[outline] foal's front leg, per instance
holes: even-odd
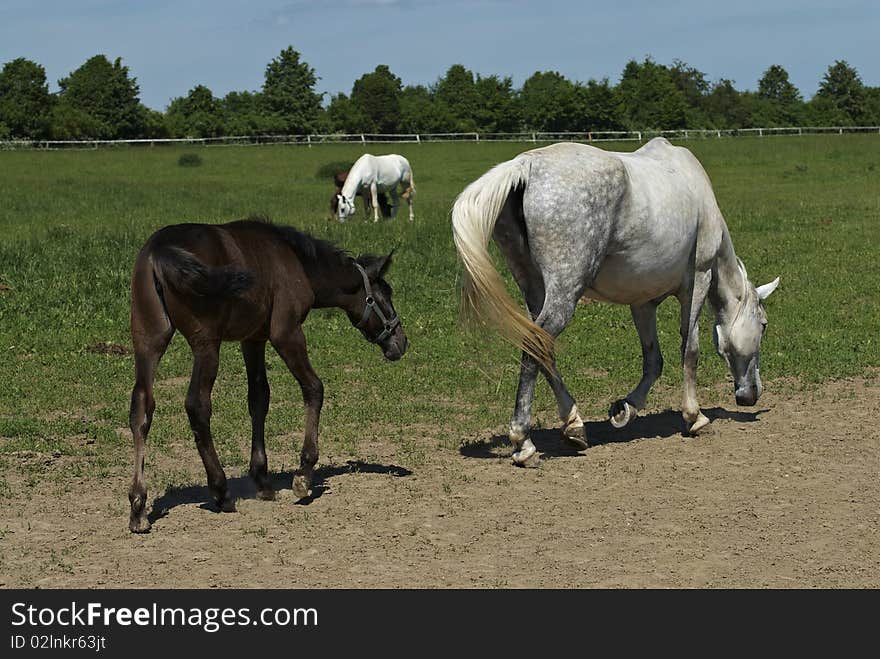
[[[219,341],[193,346],[194,361],[192,374],[185,405],[198,450],[206,471],[209,491],[222,512],[235,512],[234,500],[228,494],[226,478],[215,449],[210,428],[210,419],[212,412],[211,394],[219,366]]]
[[[320,413],[323,402],[323,384],[312,368],[307,355],[305,337],[299,325],[295,329],[281,328],[276,333],[273,328],[272,344],[292,373],[300,384],[306,412],[304,440],[301,455],[300,466],[293,479],[293,492],[300,499],[307,497],[311,486],[314,470],[318,457],[318,429]]]

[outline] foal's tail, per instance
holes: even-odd
[[[461,315],[465,322],[476,320],[488,321],[496,327],[501,336],[531,355],[547,368],[552,368],[554,345],[553,337],[532,321],[508,294],[504,284],[490,257],[488,246],[497,220],[511,191],[527,183],[529,175],[528,159],[516,158],[496,166],[468,186],[457,198],[452,210],[452,222],[455,245],[464,267],[462,286]]]
[[[170,246],[163,246],[152,251],[151,256],[155,270],[162,284],[169,286],[178,293],[192,297],[228,298],[236,296],[248,290],[253,285],[253,275],[247,270],[233,268],[228,266],[212,267],[205,264],[190,252],[178,247]]]

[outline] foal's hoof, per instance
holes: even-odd
[[[130,518],[129,528],[132,533],[148,533],[151,529],[151,525],[146,516],[141,516],[143,517]]]
[[[276,497],[274,491],[270,488],[268,489],[259,489],[257,492],[257,498],[264,501],[274,501]]]
[[[706,416],[701,413],[700,412],[697,418],[687,431],[689,435],[694,436],[698,434],[703,428],[709,424],[709,420]]]
[[[310,486],[310,479],[303,475],[296,475],[293,480],[292,487],[293,492],[297,499],[302,499],[309,496]]]
[[[611,406],[609,412],[610,421],[613,427],[620,429],[624,427],[637,416],[638,410],[625,400],[617,400]]]
[[[223,499],[216,502],[220,512],[228,513],[232,513],[236,512],[235,500],[230,497],[227,497]]]
[[[586,437],[585,427],[582,425],[580,426],[567,426],[563,428],[561,433],[562,439],[565,443],[579,451],[588,448],[588,443]]]

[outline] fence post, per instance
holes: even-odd
[[[532,133],[532,141],[533,143],[536,142],[536,134],[534,133]]]
[[[475,133],[475,141],[478,142],[479,142],[479,133]]]
[[[364,146],[366,143],[365,137],[364,134],[361,134],[361,141]]]
[[[641,131],[638,131],[637,133],[638,137],[638,141],[641,142],[642,140],[642,135]]]
[[[421,143],[420,136],[421,135],[417,134],[415,135],[416,139],[416,141],[419,145]]]
[[[311,148],[311,136],[309,135],[307,135],[307,140],[308,148]]]
[[[763,129],[761,128],[759,128],[759,136],[762,137],[763,137]]]

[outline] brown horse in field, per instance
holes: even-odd
[[[131,283],[131,329],[135,358],[135,383],[131,397],[130,426],[134,442],[134,478],[129,492],[131,532],[146,532],[151,528],[146,514],[145,445],[155,407],[153,384],[157,366],[176,330],[183,334],[192,349],[194,361],[185,407],[206,472],[210,493],[221,511],[234,512],[235,504],[227,490],[226,478],[215,450],[210,429],[211,392],[218,371],[220,344],[224,341],[240,341],[248,378],[248,406],[252,422],[252,445],[249,471],[261,499],[273,499],[264,444],[264,425],[270,394],[265,365],[265,344],[269,341],[300,384],[306,411],[305,434],[300,464],[293,481],[293,491],[299,499],[308,496],[318,452],[318,423],[323,400],[323,384],[310,365],[302,325],[311,308],[340,307],[368,341],[378,344],[387,360],[398,360],[409,345],[391,300],[391,289],[384,278],[391,263],[391,254],[381,257],[366,255],[356,259],[334,245],[293,229],[255,218],[222,225],[182,224],[161,228],[148,239],[135,261]]]
[[[347,178],[349,170],[337,172],[334,176],[334,182],[336,189],[335,193],[331,200],[330,205],[331,215],[330,220],[336,219],[337,212],[339,201],[338,196],[341,192]],[[387,194],[383,191],[378,191],[377,198],[380,212],[383,218],[390,218],[393,210],[388,202]],[[365,195],[363,189],[358,189],[355,194],[363,199],[367,219],[372,208],[372,203],[369,191]]]

